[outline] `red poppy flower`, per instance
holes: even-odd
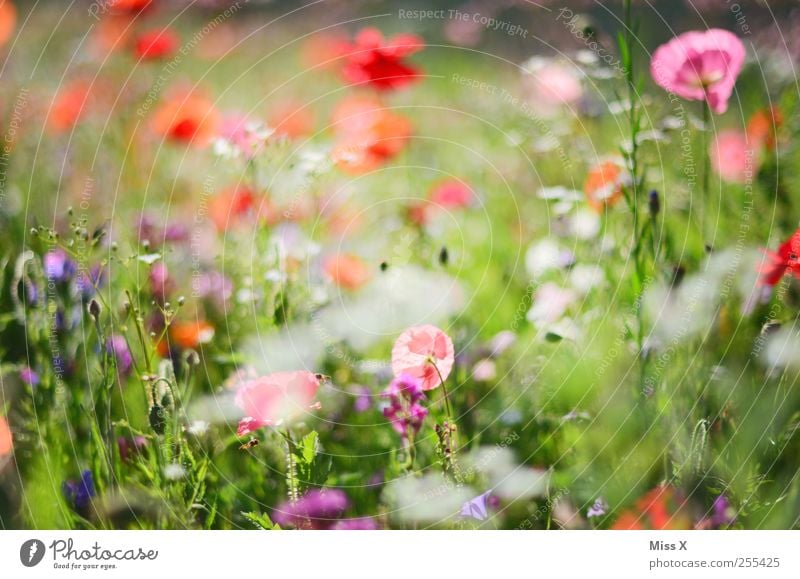
[[[674,487],[666,485],[659,485],[646,493],[636,501],[634,509],[625,511],[619,516],[611,528],[617,530],[639,530],[643,529],[660,530],[673,529],[678,530],[692,528],[691,522],[684,509],[684,501]]]
[[[357,290],[369,281],[371,277],[370,271],[362,259],[355,255],[347,254],[336,254],[325,259],[323,266],[324,271],[331,279],[334,283],[343,288],[350,290]]]
[[[47,121],[47,126],[54,133],[62,133],[72,129],[81,117],[90,109],[89,104],[91,97],[91,85],[87,80],[77,79],[65,84],[55,97]]]
[[[253,218],[257,214],[269,223],[274,222],[275,217],[273,208],[266,198],[261,198],[249,187],[243,184],[235,184],[218,193],[209,204],[209,216],[219,231],[225,231],[245,221],[248,217]]]
[[[357,36],[347,56],[347,62],[343,70],[343,75],[348,82],[355,84],[367,84],[380,91],[395,90],[406,86],[419,79],[420,74],[418,70],[404,62],[404,58],[422,49],[425,45],[421,38],[412,34],[400,34],[386,40],[380,31],[374,28],[365,28]]]
[[[291,100],[282,102],[270,109],[267,119],[269,126],[274,129],[275,135],[285,137],[291,139],[295,139],[307,136],[313,131],[314,125],[314,115],[311,109],[297,102]]]
[[[606,161],[593,167],[588,173],[584,185],[584,189],[589,205],[598,212],[617,203],[622,196],[622,187],[628,182],[628,177],[622,166],[614,161]]]
[[[219,116],[211,100],[202,94],[184,89],[180,89],[170,93],[155,112],[152,123],[156,133],[169,139],[201,147],[207,145],[216,135],[219,122]]]
[[[9,0],[0,0],[0,46],[4,45],[9,41],[13,34],[16,27],[17,17],[17,12],[13,3]]]
[[[144,60],[152,60],[168,58],[176,53],[180,43],[180,39],[177,33],[171,29],[167,28],[159,30],[152,30],[139,35],[135,42],[134,51],[137,57]]]
[[[183,349],[194,349],[203,344],[209,343],[214,336],[215,330],[211,324],[203,320],[197,320],[195,321],[175,321],[170,325],[169,332],[169,336],[172,342],[175,345]]]
[[[405,146],[411,133],[411,125],[408,119],[387,109],[376,98],[362,97],[353,97],[345,100],[336,107],[332,121],[335,131],[340,135],[332,153],[334,161],[343,170],[351,174],[361,174],[373,170],[400,153]]]
[[[749,120],[747,127],[747,135],[756,142],[762,144],[768,150],[774,149],[776,142],[776,131],[783,125],[783,116],[780,110],[777,106],[762,109],[754,113]]]
[[[13,448],[12,435],[7,423],[3,416],[0,414],[0,458],[10,454]]]
[[[106,5],[108,11],[119,13],[138,13],[150,8],[154,1],[155,0],[110,0]]]
[[[768,262],[759,268],[760,278],[760,283],[767,286],[775,286],[783,277],[788,272],[796,277],[800,278],[800,228],[793,233],[791,237],[780,246],[777,252],[772,252],[765,249],[764,252]]]

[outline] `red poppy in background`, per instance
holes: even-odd
[[[17,13],[15,5],[9,0],[0,0],[0,46],[4,45],[9,41],[13,34],[16,27],[17,17]]]
[[[209,323],[203,320],[197,320],[195,321],[175,321],[170,325],[169,332],[170,339],[174,344],[183,349],[196,349],[199,345],[209,343],[213,338],[215,331],[213,326]]]
[[[760,283],[767,286],[775,286],[783,277],[787,272],[800,279],[800,228],[793,233],[791,237],[780,246],[777,252],[772,252],[764,249],[765,256],[768,262],[759,269],[760,276]]]
[[[149,8],[154,4],[154,0],[109,0],[106,6],[109,11],[120,13],[139,13]]]
[[[452,178],[439,182],[431,191],[430,198],[433,203],[446,208],[463,208],[467,207],[471,204],[473,197],[472,191],[469,186],[459,179]]]
[[[335,163],[344,171],[351,174],[361,174],[375,169],[400,153],[407,143],[411,133],[411,123],[407,118],[391,111],[385,107],[375,98],[363,97],[354,97],[345,100],[337,106],[334,112],[332,122],[339,137],[335,145],[332,154]]]
[[[270,109],[267,119],[269,126],[273,128],[276,136],[280,136],[292,139],[296,139],[310,135],[314,129],[315,119],[314,115],[310,108],[292,100],[288,100],[280,103]]]
[[[236,226],[249,217],[254,217],[257,213],[268,222],[272,222],[275,216],[272,207],[266,198],[261,198],[249,187],[243,184],[235,184],[218,193],[209,204],[209,215],[219,231],[224,231]]]
[[[343,74],[347,81],[354,84],[367,84],[380,91],[394,90],[406,87],[421,77],[418,69],[407,64],[403,59],[424,48],[424,41],[414,34],[400,34],[385,40],[380,30],[373,28],[364,28],[356,37],[354,45],[350,48]]]
[[[325,272],[336,285],[349,290],[357,290],[367,283],[371,277],[370,272],[365,262],[356,255],[342,253],[327,257],[322,265]]]
[[[622,188],[628,181],[627,174],[621,165],[614,161],[607,161],[594,166],[588,173],[584,185],[584,189],[589,205],[598,212],[617,203],[622,196]]]
[[[622,512],[611,528],[615,530],[640,530],[644,529],[659,530],[679,530],[692,528],[691,522],[684,509],[685,502],[673,486],[659,485],[646,493],[636,501],[634,509]]]
[[[761,144],[768,150],[774,149],[776,144],[776,135],[777,129],[781,127],[783,123],[783,116],[780,110],[777,106],[767,108],[756,111],[751,117],[747,126],[747,135],[757,143]]]
[[[170,93],[155,112],[152,123],[154,131],[158,134],[171,140],[202,147],[208,144],[216,135],[219,122],[219,116],[211,100],[201,93],[185,89],[179,89]]]
[[[50,112],[47,119],[47,128],[54,133],[58,134],[71,130],[90,108],[89,105],[92,97],[91,93],[92,85],[84,79],[78,79],[67,82],[54,97]]]
[[[177,51],[180,44],[180,38],[176,32],[169,28],[147,31],[136,38],[134,46],[134,52],[137,57],[144,60],[153,60],[171,57]]]

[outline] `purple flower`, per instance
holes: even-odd
[[[84,511],[89,505],[91,498],[95,496],[95,489],[92,474],[90,470],[86,469],[81,473],[81,477],[79,481],[71,480],[65,481],[62,485],[62,490],[66,499],[73,508],[77,511]]]
[[[598,497],[592,506],[588,509],[587,514],[588,518],[604,516],[607,513],[608,505],[602,497]]]
[[[74,262],[69,258],[64,250],[60,249],[56,249],[48,252],[44,255],[43,262],[45,274],[48,280],[54,282],[68,282],[72,277],[76,270]]]
[[[119,437],[117,441],[120,457],[123,461],[127,461],[142,450],[146,446],[147,441],[145,437],[138,435],[130,439],[123,437]]]
[[[226,277],[221,273],[216,271],[212,271],[193,276],[192,283],[193,295],[203,299],[210,299],[218,309],[223,310],[226,304],[230,299],[233,293],[233,284],[230,279]]]
[[[118,368],[121,374],[127,376],[130,372],[133,360],[125,339],[123,336],[115,334],[106,339],[106,349],[108,353],[114,356]]]
[[[421,427],[428,413],[428,409],[421,405],[425,398],[420,381],[416,378],[406,374],[402,374],[392,382],[380,396],[388,399],[388,404],[383,410],[383,416],[390,420],[394,429],[404,441],[408,440],[410,433],[416,434]]]
[[[292,526],[298,528],[329,529],[348,507],[348,500],[346,495],[343,491],[335,489],[313,489],[294,502],[286,502],[280,505],[273,513],[272,520],[283,527]]]
[[[713,527],[718,528],[728,526],[734,522],[735,518],[735,512],[728,500],[724,495],[719,495],[714,501],[712,508],[711,523]]]
[[[40,380],[39,376],[33,369],[29,367],[24,367],[19,372],[20,379],[25,383],[30,386],[35,386],[39,384]]]
[[[361,413],[370,409],[372,405],[372,397],[369,388],[362,386],[357,386],[355,389],[355,400],[353,408],[356,412]]]
[[[472,518],[479,521],[485,521],[489,516],[489,509],[491,497],[491,491],[488,491],[468,501],[463,504],[460,513],[461,516],[467,518]]]
[[[380,528],[373,518],[365,517],[363,518],[343,519],[335,523],[331,528],[333,530],[376,530]]]

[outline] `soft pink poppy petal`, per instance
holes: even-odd
[[[423,325],[410,328],[403,332],[395,343],[392,352],[392,369],[396,376],[407,373],[421,380],[421,385],[424,390],[430,390],[440,385],[442,380],[446,380],[452,369],[454,361],[454,349],[452,341],[442,330],[432,325]]]

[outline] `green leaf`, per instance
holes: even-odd
[[[272,522],[269,516],[265,513],[247,512],[242,512],[241,514],[258,528],[262,530],[281,530],[280,526]]]

